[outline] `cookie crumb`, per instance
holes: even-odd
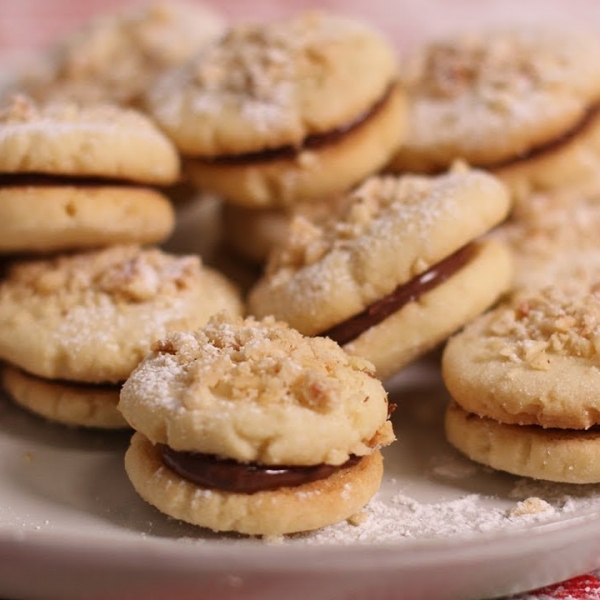
[[[522,517],[528,515],[533,515],[554,510],[552,506],[547,502],[538,497],[530,497],[517,503],[509,512],[509,517]]]
[[[351,525],[355,526],[359,526],[365,523],[368,517],[367,512],[363,510],[356,513],[347,518],[347,522]]]

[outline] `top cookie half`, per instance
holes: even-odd
[[[9,98],[0,108],[0,173],[9,174],[45,175],[72,178],[98,178],[146,184],[167,185],[175,182],[179,176],[179,155],[170,140],[144,115],[136,111],[107,104],[82,106],[69,102],[39,104],[24,95],[16,95]]]

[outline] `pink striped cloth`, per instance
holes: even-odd
[[[595,573],[576,577],[568,581],[552,585],[524,594],[514,596],[509,600],[600,600],[600,571]]]

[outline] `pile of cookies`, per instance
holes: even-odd
[[[429,172],[448,167],[457,156],[497,176],[510,189],[513,205],[510,219],[492,233],[493,238],[507,243],[512,252],[514,268],[511,292],[495,309],[474,319],[446,345],[442,358],[442,376],[452,399],[446,414],[446,434],[450,443],[475,461],[513,474],[566,483],[598,483],[600,474],[595,467],[597,408],[600,323],[597,319],[600,247],[596,230],[600,166],[600,65],[590,57],[600,54],[600,40],[579,30],[525,29],[478,32],[426,45],[406,60],[406,74],[413,118],[407,141],[391,162],[391,170]]]
[[[384,473],[380,448],[394,441],[384,381],[444,342],[443,376],[454,399],[447,411],[448,441],[475,460],[518,474],[570,482],[600,481],[600,473],[584,466],[595,441],[586,429],[597,423],[593,369],[600,337],[594,317],[598,300],[595,236],[586,216],[597,204],[596,168],[600,154],[600,62],[600,41],[583,32],[530,28],[484,31],[428,43],[403,58],[374,27],[340,15],[312,12],[277,21],[229,26],[210,9],[162,3],[97,19],[44,54],[31,71],[16,76],[0,117],[0,251],[8,257],[0,287],[0,351],[4,387],[17,403],[53,421],[91,427],[132,427],[135,431],[124,465],[138,494],[164,513],[214,530],[269,535],[309,530],[351,517],[375,495]],[[159,248],[173,233],[177,207],[169,198],[174,185],[220,197],[220,236],[239,261],[260,267],[247,293],[198,255],[172,255]],[[583,215],[574,236],[567,217],[576,205]],[[567,248],[574,258],[553,267],[555,257]],[[558,461],[542,459],[556,446]],[[569,378],[581,370],[581,386]]]
[[[156,339],[170,331],[203,325],[212,313],[223,308],[240,315],[243,306],[238,289],[221,274],[202,266],[199,256],[171,256],[156,246],[173,232],[176,212],[167,196],[158,189],[177,181],[180,171],[180,159],[170,140],[143,114],[111,104],[80,105],[69,102],[37,103],[27,96],[13,95],[0,111],[0,253],[7,258],[0,286],[0,356],[6,363],[2,370],[2,384],[17,403],[46,418],[67,424],[99,428],[123,428],[128,426],[117,408],[119,388]]]

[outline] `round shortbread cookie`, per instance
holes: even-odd
[[[280,206],[346,189],[383,166],[402,141],[405,124],[405,93],[397,84],[397,60],[392,46],[371,28],[351,19],[315,12],[282,21],[233,27],[225,37],[182,67],[169,72],[149,90],[146,100],[148,110],[185,156],[193,157],[187,166],[191,178],[204,187],[240,204],[256,206]]]
[[[375,365],[378,378],[384,380],[412,361],[434,348],[462,327],[494,304],[510,287],[512,276],[512,262],[510,254],[505,246],[496,242],[475,242],[476,246],[473,258],[442,284],[423,294],[417,302],[410,302],[377,325],[372,326],[356,338],[343,346],[344,350],[353,355],[366,357]]]
[[[175,213],[171,202],[161,193],[151,188],[135,186],[77,185],[44,185],[44,184],[0,186],[0,253],[36,252],[41,253],[90,248],[129,243],[143,244],[160,243],[172,233],[175,225]]]
[[[366,505],[380,487],[383,471],[382,454],[377,450],[364,457],[354,466],[342,468],[328,478],[297,486],[258,492],[251,494],[233,493],[200,487],[184,479],[164,466],[156,447],[141,434],[135,433],[125,456],[125,467],[132,484],[141,497],[164,513],[178,519],[217,531],[232,531],[252,535],[279,535],[312,530],[349,518]]]
[[[457,158],[498,173],[522,193],[528,188],[555,187],[596,173],[600,162],[600,118],[597,111],[600,98],[600,64],[594,57],[600,53],[600,40],[592,33],[566,28],[524,27],[498,28],[466,33],[426,44],[407,58],[402,69],[409,97],[410,124],[407,139],[391,162],[394,171],[433,172],[443,170]]]
[[[454,171],[440,176],[373,177],[353,192],[344,211],[322,224],[310,223],[304,219],[295,219],[287,242],[272,251],[265,275],[251,290],[248,297],[248,311],[260,317],[269,314],[286,321],[306,335],[328,335],[348,346],[361,335],[365,335],[355,349],[374,349],[368,329],[381,323],[380,331],[374,330],[373,339],[387,339],[384,323],[398,311],[392,297],[405,296],[404,310],[410,313],[408,303],[423,300],[421,292],[448,283],[477,256],[476,246],[466,249],[469,244],[505,218],[509,209],[509,197],[505,188],[493,177],[483,172],[457,167]],[[508,284],[506,253],[494,246],[496,250],[478,254],[480,259],[490,260],[498,270],[497,279],[487,274],[480,284],[491,288],[477,295],[478,299],[496,297]],[[353,335],[333,333],[358,319],[364,323]],[[376,368],[386,375],[392,368],[377,349]],[[399,344],[395,344],[389,356],[410,354],[407,346],[399,352]],[[441,314],[448,314],[449,327],[457,325],[447,308]],[[421,337],[418,347],[428,346]],[[407,286],[416,287],[410,293]]]
[[[72,103],[58,102],[40,106],[24,95],[10,96],[0,108],[0,173],[26,173],[73,177],[97,177],[105,179],[151,184],[171,184],[178,180],[180,172],[179,156],[174,146],[147,117],[136,111],[108,104],[88,106],[78,106]]]
[[[155,343],[152,352],[139,364],[122,387],[119,408],[130,425],[155,443],[165,444],[174,450],[196,452],[266,465],[341,465],[353,455],[364,456],[383,443],[393,440],[388,414],[387,392],[373,374],[373,365],[361,358],[348,356],[336,343],[325,338],[306,338],[284,323],[268,318],[260,322],[250,317],[245,320],[221,313],[212,318],[204,328],[193,332],[177,332]]]
[[[224,308],[238,314],[243,310],[238,290],[220,273],[202,266],[198,257],[170,255],[157,249],[141,249],[135,246],[114,246],[106,249],[31,261],[18,262],[8,266],[5,276],[0,283],[0,357],[30,373],[46,378],[91,383],[116,383],[124,381],[147,352],[154,341],[169,332],[202,326],[212,314]]]
[[[600,423],[600,293],[600,287],[596,284],[584,289],[580,286],[525,291],[514,296],[511,300],[473,321],[447,343],[442,359],[442,374],[447,388],[454,399],[467,411],[505,423],[524,425],[532,424],[554,428],[585,429]]]
[[[86,103],[102,101],[129,105],[135,103],[155,78],[167,69],[186,61],[223,33],[225,29],[224,19],[214,10],[201,4],[157,0],[147,4],[100,15],[46,49],[43,54],[25,73],[21,73],[14,85],[42,102],[51,99],[68,99]]]
[[[513,256],[514,272],[512,288],[517,289],[538,289],[564,281],[571,283],[581,282],[584,286],[600,278],[600,257],[598,235],[600,228],[600,190],[584,192],[567,188],[533,195],[516,207],[510,219],[492,232],[491,237],[499,239],[507,244]]]
[[[50,421],[71,426],[104,429],[124,429],[130,427],[117,408],[120,390],[118,386],[103,386],[79,385],[61,381],[54,381],[35,377],[5,364],[1,369],[0,376],[2,386],[15,403],[29,411]]]
[[[445,420],[445,431],[448,441],[456,448],[471,459],[484,465],[516,475],[555,482],[577,484],[587,484],[600,483],[600,434],[597,430],[583,431],[556,429],[546,429],[534,425],[524,426],[503,424],[488,418],[478,416],[464,410],[455,403],[451,403],[446,411]]]

